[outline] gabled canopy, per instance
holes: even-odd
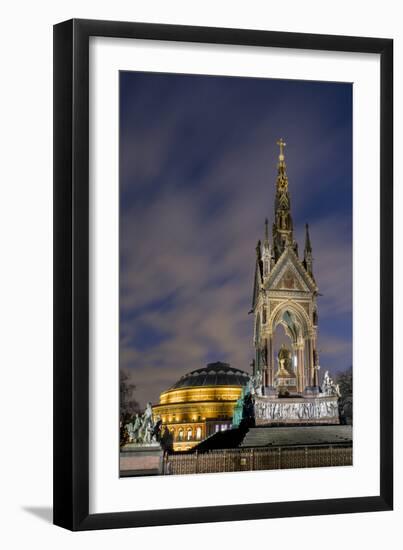
[[[318,287],[313,279],[306,270],[298,258],[293,249],[289,245],[284,251],[276,263],[265,283],[266,290],[284,289],[289,290],[304,291],[314,293],[318,293]]]

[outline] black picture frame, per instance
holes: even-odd
[[[54,524],[72,530],[84,530],[224,521],[391,510],[393,505],[393,198],[393,39],[319,35],[222,28],[214,28],[74,19],[54,25]],[[93,514],[89,513],[89,223],[89,40],[93,36],[222,44],[380,54],[381,117],[380,128],[380,197],[381,201],[380,322],[380,488],[377,495],[351,498],[234,505]]]

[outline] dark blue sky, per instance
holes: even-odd
[[[212,360],[223,360],[248,371],[252,356],[252,317],[247,315],[251,304],[256,241],[262,237],[265,217],[272,223],[278,149],[276,142],[280,136],[287,142],[286,159],[295,235],[302,251],[305,222],[310,223],[314,260],[314,274],[320,290],[318,347],[321,351],[321,370],[343,370],[352,364],[352,84],[244,78],[121,72],[120,79],[120,367],[128,370],[137,388],[137,396],[142,405],[148,400],[156,402],[160,393],[184,373]]]

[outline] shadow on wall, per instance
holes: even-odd
[[[45,507],[35,506],[25,506],[21,509],[31,514],[48,523],[53,523],[53,507],[48,506],[50,507],[43,506]]]

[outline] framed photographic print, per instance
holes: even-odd
[[[393,43],[391,39],[350,37],[72,19],[54,26],[54,524],[78,530],[389,510],[393,507],[393,125]]]

